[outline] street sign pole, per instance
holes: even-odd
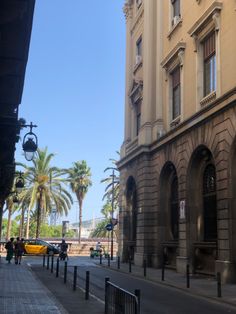
[[[112,207],[111,217],[112,215],[111,220],[112,221],[113,221],[114,211],[114,174],[115,176],[114,171],[113,169],[112,176],[112,205],[111,203]],[[113,227],[112,225],[111,236],[111,260],[113,260],[113,242],[114,234]]]

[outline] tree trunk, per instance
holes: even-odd
[[[3,213],[3,209],[5,201],[5,199],[1,199],[0,202],[0,241],[2,241],[2,227]]]
[[[8,208],[8,221],[7,226],[6,239],[9,240],[11,231],[11,227],[12,221],[11,222],[12,209],[10,208]]]
[[[27,212],[27,216],[26,231],[26,237],[28,240],[29,236],[29,231],[30,217],[30,208],[28,208]]]
[[[36,238],[39,238],[40,237],[41,223],[41,210],[42,194],[42,190],[40,190],[40,194],[37,205],[37,219],[36,234]]]
[[[21,218],[19,232],[19,236],[20,238],[24,237],[24,219],[25,209],[26,208],[22,207]]]
[[[83,204],[82,200],[79,200],[79,245],[81,242],[81,235],[82,221],[82,202]]]

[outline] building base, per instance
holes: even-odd
[[[231,261],[226,261],[216,260],[215,269],[216,273],[219,272],[221,273],[221,279],[222,283],[236,283],[236,263],[230,262]]]
[[[189,259],[187,257],[177,256],[176,261],[176,269],[178,273],[186,274],[186,268],[189,263]],[[189,267],[191,268],[191,266]],[[191,269],[189,270],[191,271]]]

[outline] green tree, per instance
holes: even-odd
[[[51,152],[49,155],[46,148],[42,150],[38,148],[36,156],[33,160],[33,167],[28,167],[23,164],[18,164],[25,168],[25,178],[27,185],[24,195],[21,200],[22,207],[28,204],[30,212],[34,209],[36,212],[36,237],[39,238],[41,229],[41,224],[44,218],[51,212],[52,208],[56,208],[57,213],[60,215],[67,215],[73,201],[71,196],[69,192],[64,188],[63,183],[65,181],[62,177],[63,173],[62,170],[56,167],[51,167],[50,163],[54,156]]]
[[[117,168],[117,160],[115,159],[111,159],[109,160],[113,163],[112,164],[111,166],[106,168],[106,169],[103,171],[107,173],[108,171],[112,173],[112,174],[101,180],[101,184],[102,183],[106,184],[104,196],[103,194],[103,200],[107,199],[108,200],[111,202],[113,202],[113,210],[116,211],[118,210],[119,204],[119,197],[120,183],[119,172]]]
[[[73,167],[69,168],[67,171],[68,175],[68,179],[71,189],[75,194],[78,201],[79,207],[79,243],[81,242],[81,238],[82,216],[82,211],[84,198],[88,191],[88,188],[92,185],[91,176],[91,171],[87,164],[85,160],[81,160],[83,161],[78,161],[73,163]]]

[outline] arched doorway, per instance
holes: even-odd
[[[133,177],[129,177],[127,181],[126,188],[126,214],[124,218],[124,260],[128,260],[129,259],[133,260],[136,249],[137,227],[137,198],[136,185],[135,181]]]
[[[174,165],[170,162],[166,163],[161,172],[160,179],[160,221],[159,221],[161,233],[161,242],[163,249],[163,257],[164,261],[169,267],[176,268],[176,260],[178,253],[179,226],[179,208],[178,185],[178,179],[176,170]]]
[[[215,274],[215,262],[217,255],[217,206],[216,183],[216,172],[213,157],[209,149],[204,146],[201,146],[196,149],[192,156],[189,167],[187,183],[188,206],[189,208],[189,246],[190,258],[192,261],[194,271],[198,273],[211,274]]]

